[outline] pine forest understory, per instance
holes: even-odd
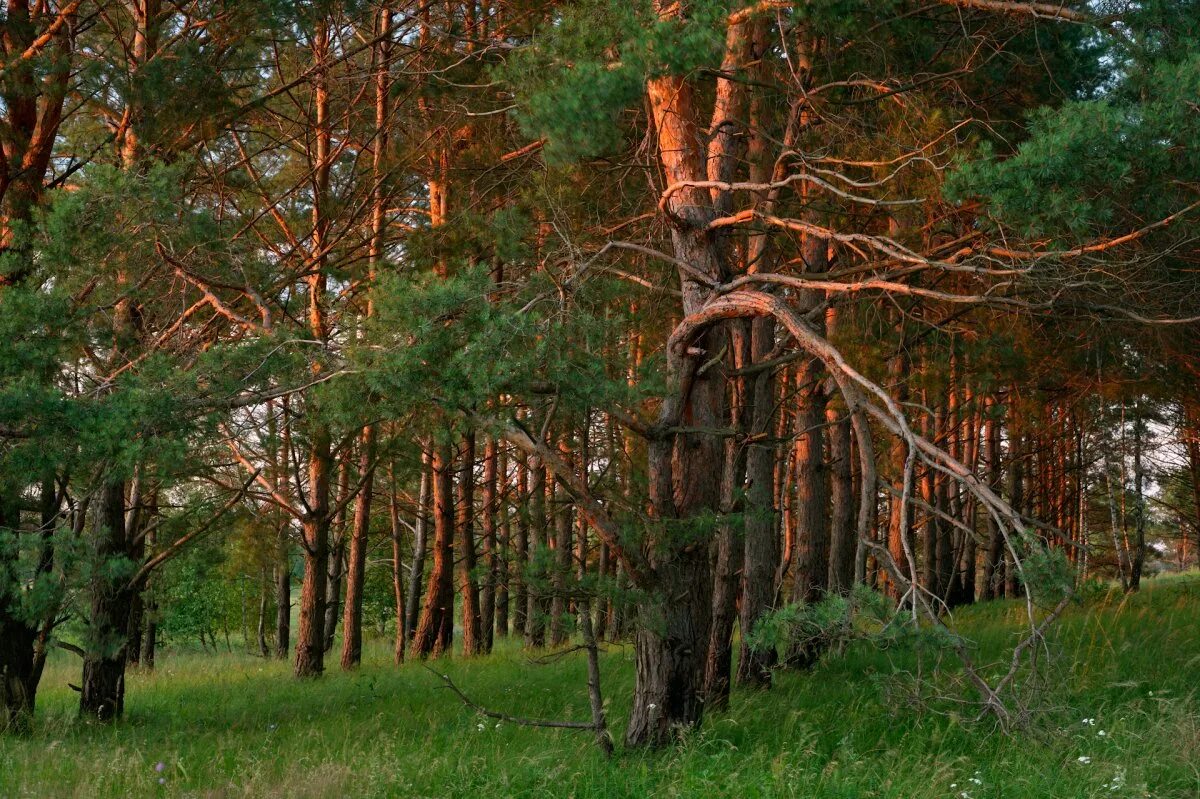
[[[1194,797],[1199,795],[1200,529],[1200,1],[1186,0],[2,0],[0,17],[0,796],[417,796]]]

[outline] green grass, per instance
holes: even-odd
[[[857,648],[807,674],[782,673],[771,693],[735,691],[730,711],[710,715],[701,731],[674,750],[654,755],[621,752],[610,762],[599,756],[586,733],[531,729],[479,719],[417,664],[392,668],[382,641],[360,673],[301,683],[290,678],[287,665],[239,655],[166,654],[156,673],[129,676],[126,719],[111,727],[80,724],[74,718],[77,665],[64,657],[54,660],[42,684],[36,733],[26,739],[0,739],[0,797],[441,797],[953,797],[979,799],[1010,797],[1200,797],[1200,706],[1193,691],[1200,671],[1200,577],[1157,580],[1129,601],[1112,592],[1070,610],[1054,632],[1057,686],[1042,698],[1051,709],[1030,729],[1010,736],[899,699],[889,675],[914,665],[911,651]],[[532,665],[519,651],[508,649],[478,662],[442,661],[435,664],[483,704],[528,716],[587,719],[583,660],[576,654],[549,665]],[[1021,622],[1022,607],[998,602],[959,614],[964,631],[987,653],[1000,654]],[[606,695],[618,737],[626,714],[632,681],[631,649],[613,649],[604,659]]]

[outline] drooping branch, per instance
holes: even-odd
[[[214,525],[241,501],[248,491],[250,486],[257,480],[262,470],[257,468],[236,493],[213,514],[207,519],[145,562],[128,582],[129,587],[141,586],[154,569],[179,553],[188,543],[212,529]]]
[[[1011,534],[1024,529],[1021,515],[954,456],[913,431],[900,405],[881,387],[853,368],[833,345],[817,333],[784,298],[758,291],[739,291],[715,297],[703,309],[684,318],[671,334],[668,345],[675,357],[681,357],[706,328],[718,322],[744,317],[773,316],[792,336],[799,347],[825,364],[852,415],[852,427],[860,445],[864,482],[859,528],[860,541],[879,552],[885,568],[904,590],[902,601],[909,601],[915,619],[918,610],[941,626],[945,624],[938,606],[945,607],[940,598],[929,593],[916,578],[916,558],[905,538],[904,550],[908,576],[904,575],[889,552],[868,540],[870,530],[863,525],[875,493],[873,453],[870,429],[865,417],[869,415],[907,446],[902,503],[907,504],[912,494],[913,472],[918,459],[963,484],[992,516],[1002,534],[1018,574],[1023,577],[1020,552]],[[974,684],[984,699],[985,709],[995,714],[1002,724],[1010,724],[1011,716],[999,694],[1015,673],[1015,666],[994,689],[973,663],[965,646],[956,641],[954,647]],[[1032,632],[1014,656],[1018,662],[1022,652],[1041,636],[1047,622],[1038,623],[1030,594],[1026,591],[1026,606]],[[1063,606],[1062,602],[1050,615],[1057,616]]]
[[[600,538],[620,561],[635,584],[646,585],[649,577],[649,568],[637,554],[627,547],[618,525],[592,493],[585,480],[551,448],[536,440],[525,430],[510,421],[502,427],[500,433],[504,439],[526,453],[538,457],[573,497],[577,507]]]

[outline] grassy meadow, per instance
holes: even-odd
[[[360,672],[348,675],[334,669],[314,683],[293,680],[286,664],[238,654],[206,655],[165,652],[155,673],[129,675],[125,720],[110,727],[82,724],[75,720],[77,663],[65,653],[54,658],[42,683],[36,729],[30,737],[0,739],[0,797],[336,797],[842,797],[996,799],[1014,797],[1200,797],[1200,704],[1194,691],[1200,674],[1200,576],[1155,579],[1135,598],[1100,592],[1067,613],[1052,634],[1056,680],[1041,698],[1046,710],[1032,727],[1011,736],[904,699],[892,676],[914,666],[915,655],[902,647],[886,652],[860,645],[805,674],[781,673],[772,692],[735,691],[729,712],[710,713],[702,730],[677,748],[657,754],[621,752],[606,762],[584,732],[523,728],[475,716],[418,663],[392,667],[385,641],[373,648]],[[587,719],[585,664],[578,652],[548,664],[534,664],[515,647],[503,646],[497,654],[470,663],[447,658],[434,664],[482,704],[523,716]],[[1002,653],[1021,623],[1022,607],[1012,603],[992,603],[959,614],[962,630],[979,645],[981,659]],[[604,657],[604,686],[614,733],[620,739],[632,683],[632,649],[614,646]]]

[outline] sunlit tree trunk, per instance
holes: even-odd
[[[348,450],[342,457],[338,470],[337,490],[335,495],[337,511],[334,515],[330,525],[331,542],[326,585],[325,617],[323,626],[324,636],[324,650],[327,654],[332,650],[337,626],[341,613],[343,584],[346,572],[346,557],[347,527],[346,504],[350,487],[350,471],[351,455]]]
[[[683,729],[697,725],[703,716],[704,664],[711,623],[712,577],[710,558],[711,531],[691,529],[698,521],[719,511],[723,457],[721,440],[713,433],[687,432],[651,440],[648,453],[651,514],[654,534],[645,554],[656,581],[638,607],[639,620],[635,644],[636,681],[634,701],[626,734],[626,744],[634,747],[664,745]],[[710,193],[687,183],[706,179],[704,133],[697,125],[694,91],[686,79],[663,75],[648,82],[648,95],[666,184],[680,187],[669,199],[667,210],[672,222],[673,256],[713,282],[722,279],[727,272],[707,226],[713,215]],[[681,416],[695,431],[715,430],[727,423],[723,369],[698,370],[690,361],[697,356],[672,351],[668,356],[668,384],[676,388],[685,368],[694,372],[689,389],[678,399]],[[680,272],[683,314],[701,311],[712,291],[689,270]],[[725,336],[719,325],[706,330],[692,345],[711,359],[720,351]],[[660,5],[659,14],[666,17],[679,13],[680,6]],[[736,39],[745,35],[744,31],[729,34]]]
[[[481,507],[482,537],[482,550],[485,572],[483,583],[480,587],[480,614],[481,652],[488,653],[492,650],[496,621],[496,597],[499,580],[499,555],[497,537],[497,467],[498,455],[496,440],[489,436],[485,442],[483,463]]]
[[[312,422],[307,457],[307,508],[301,519],[304,565],[294,670],[297,677],[317,676],[324,671],[326,596],[329,563],[330,491],[333,461],[331,435],[326,423],[318,419]],[[312,142],[309,156],[313,197],[309,274],[306,278],[309,334],[315,341],[326,342],[329,335],[326,304],[326,247],[329,237],[330,218],[328,213],[332,136],[328,77],[325,66],[330,52],[330,33],[328,20],[319,19],[311,38],[311,50],[314,69],[312,76]],[[314,361],[313,372],[320,373],[322,365]]]
[[[472,656],[482,653],[482,642],[479,588],[475,573],[477,560],[474,530],[475,436],[473,431],[465,434],[462,445],[458,484],[458,566],[459,588],[462,607],[463,651],[464,656]]]
[[[441,441],[433,444],[432,467],[432,496],[434,531],[432,550],[433,559],[421,614],[413,637],[413,652],[419,656],[438,655],[447,650],[451,643],[453,624],[453,539],[455,527],[453,485],[453,451],[451,446]]]

